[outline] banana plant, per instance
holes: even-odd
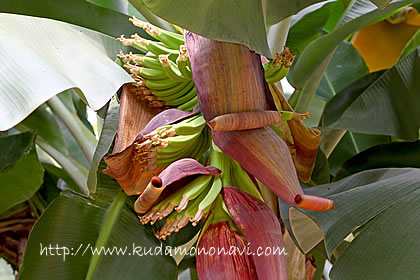
[[[96,1],[74,0],[58,5],[42,0],[35,4],[7,0],[0,4],[0,96],[0,194],[0,256],[10,264],[20,279],[100,279],[414,279],[420,272],[414,260],[420,256],[414,248],[419,234],[418,145],[420,126],[417,71],[419,62],[419,1],[343,0],[321,1],[245,1],[240,4],[208,0],[193,1],[135,0]],[[294,87],[293,93],[282,89],[287,81]]]

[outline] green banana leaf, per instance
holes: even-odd
[[[0,88],[0,119],[2,119],[0,130],[6,130],[20,122],[31,112],[44,102],[58,93],[70,88],[79,88],[83,99],[95,110],[100,109],[118,89],[122,84],[132,81],[128,74],[113,62],[109,57],[115,57],[121,48],[120,44],[115,40],[104,35],[88,30],[52,20],[7,14],[0,14],[0,50],[2,61],[0,68],[0,74],[3,78]]]
[[[336,206],[333,210],[321,212],[310,211],[293,207],[289,209],[289,219],[295,238],[306,253],[320,241],[315,238],[309,239],[303,239],[309,228],[325,237],[325,247],[330,258],[341,242],[352,232],[355,238],[344,250],[338,258],[333,267],[331,274],[332,279],[365,279],[369,280],[384,279],[415,279],[420,273],[420,268],[417,262],[420,252],[416,249],[420,232],[420,216],[418,210],[418,204],[420,200],[420,170],[407,168],[395,169],[397,168],[370,170],[355,174],[337,182],[305,190],[308,193],[328,197],[334,200]],[[398,243],[394,240],[398,235]]]
[[[127,1],[121,0],[117,1],[99,0],[72,0],[60,1],[40,0],[36,1],[16,0],[2,0],[0,3],[0,12],[18,14],[53,19],[73,24],[103,33],[113,37],[119,37],[122,33],[127,35],[137,33],[141,36],[147,38],[151,37],[140,28],[135,27],[128,21],[129,17],[122,5]],[[123,9],[118,9],[119,6]],[[138,18],[139,16],[136,12]]]
[[[324,28],[327,32],[331,32],[338,24],[341,20],[346,11],[347,5],[350,3],[343,3],[346,2],[350,2],[348,1],[334,1],[334,4],[331,12],[327,22]]]
[[[378,145],[361,152],[345,162],[338,171],[334,179],[336,181],[351,175],[365,170],[381,168],[400,167],[413,167],[420,168],[420,141],[416,141],[414,142],[396,142]]]
[[[268,26],[272,25],[284,19],[297,13],[307,7],[320,2],[323,2],[323,0],[306,0],[302,1],[292,0],[267,0],[266,3],[266,22]]]
[[[320,36],[322,31],[328,20],[335,2],[329,2],[325,4],[321,3],[314,5],[316,9],[306,14],[306,9],[302,11],[292,18],[291,26],[287,37],[286,46],[288,46],[293,54],[297,55],[301,53],[306,46],[312,41]]]
[[[210,39],[238,43],[243,44],[255,51],[269,57],[271,56],[266,37],[266,30],[264,20],[264,11],[260,0],[255,1],[249,0],[239,2],[231,1],[203,0],[135,0],[134,2],[143,2],[148,9],[158,16],[168,21],[193,32]],[[300,10],[296,7],[295,12]]]
[[[335,176],[338,171],[346,161],[350,159],[360,153],[364,151],[377,145],[389,143],[391,141],[391,137],[382,135],[374,135],[362,134],[358,133],[346,132],[328,159],[331,175]]]
[[[369,0],[356,0],[352,3],[351,3],[347,6],[347,10],[340,22],[340,24],[343,24],[370,12],[376,9],[377,7]]]
[[[364,90],[345,90],[340,94],[335,97],[327,104],[322,121],[323,126],[348,130],[355,132],[370,134],[391,135],[402,139],[411,140],[416,140],[419,138],[420,118],[418,91],[420,84],[420,80],[416,78],[419,74],[420,65],[419,48],[400,61],[393,67],[385,72],[376,79],[374,79],[376,74],[371,75],[373,82]],[[363,82],[369,83],[366,78]],[[356,81],[353,87],[358,86]]]
[[[40,187],[43,181],[44,170],[39,162],[35,148],[35,134],[32,132],[28,132],[19,134],[7,136],[0,136],[0,145],[1,149],[0,156],[0,213],[1,213],[16,205],[29,199],[33,196]]]
[[[324,73],[316,93],[316,95],[326,100],[330,99],[347,86],[353,82],[368,74],[369,70],[359,52],[348,42],[340,43],[325,72]]]
[[[311,177],[311,181],[315,183],[316,185],[325,184],[330,182],[330,169],[328,161],[324,153],[321,149],[319,149],[316,156],[316,159],[313,171]]]
[[[371,2],[375,4],[378,8],[383,8],[387,6],[392,0],[371,0]]]
[[[291,82],[294,87],[300,89],[314,77],[320,75],[319,71],[323,69],[323,63],[327,58],[346,37],[355,32],[379,18],[389,15],[394,11],[411,3],[415,3],[418,1],[397,1],[399,2],[392,3],[382,10],[377,9],[356,18],[339,26],[331,32],[311,42],[305,49],[296,63]]]
[[[20,271],[19,279],[56,279],[59,272],[60,279],[176,279],[177,271],[175,261],[169,255],[164,255],[165,246],[155,238],[150,230],[141,224],[138,218],[132,211],[132,204],[120,189],[115,198],[100,194],[93,200],[70,193],[63,193],[56,199],[51,204],[36,223],[30,235]],[[64,251],[57,251],[59,255],[45,248],[51,246],[67,247],[69,255],[64,257]],[[161,255],[151,255],[158,251],[162,245],[163,250]],[[137,246],[143,248],[141,252],[135,250]],[[105,253],[106,249],[116,251]],[[92,251],[95,248],[102,251]],[[152,253],[147,255],[149,249]]]
[[[127,14],[128,12],[128,4],[129,4],[127,0],[86,0],[89,2],[96,5],[116,11],[121,12],[119,13]]]

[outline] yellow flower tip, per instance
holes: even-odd
[[[188,58],[188,53],[187,49],[185,45],[181,45],[179,51],[179,55],[184,57]]]
[[[163,67],[169,67],[169,55],[166,55],[162,54],[158,56],[159,60]]]
[[[151,25],[147,23],[143,25],[143,29],[152,36],[155,37],[159,35],[159,30]]]
[[[143,27],[146,23],[138,19],[134,16],[128,20],[135,26],[138,27],[143,28]]]
[[[121,42],[124,46],[132,46],[132,45],[134,41],[132,39],[128,39],[123,36],[125,35],[121,35],[118,39],[117,37],[117,41]]]

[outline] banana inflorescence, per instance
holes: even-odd
[[[267,84],[273,84],[286,76],[295,57],[287,47],[271,61],[261,66],[260,57],[244,46],[214,41],[186,32],[186,42],[191,55],[191,61],[182,35],[166,31],[132,17],[131,22],[136,26],[142,28],[157,41],[147,40],[136,34],[127,39],[122,36],[118,39],[123,45],[136,47],[144,54],[120,53],[117,58],[134,79],[136,87],[132,92],[143,100],[151,107],[174,107],[181,110],[170,109],[158,114],[137,137],[133,144],[119,155],[112,155],[105,159],[109,169],[108,174],[116,179],[128,194],[141,194],[133,206],[143,224],[153,224],[162,219],[164,224],[155,235],[158,239],[165,239],[174,232],[177,232],[190,223],[194,226],[205,220],[202,232],[213,223],[227,221],[233,229],[235,224],[230,217],[222,195],[224,188],[232,186],[251,195],[259,201],[263,200],[257,179],[269,187],[286,203],[313,210],[327,210],[333,207],[332,201],[303,194],[289,149],[282,138],[288,135],[275,125],[288,121],[299,122],[310,114],[298,114],[289,108],[275,108],[276,104],[269,95]],[[217,169],[218,173],[190,173],[182,168],[181,160],[200,161],[210,165],[201,168]],[[185,176],[172,185],[165,182],[165,176],[169,176],[170,170],[175,163],[181,165],[177,175]],[[118,156],[127,158],[124,168],[118,165]],[[229,64],[229,71],[219,72],[221,63]],[[176,121],[170,120],[168,110],[177,115]],[[201,113],[194,111],[199,102]],[[212,63],[207,63],[207,59],[212,59]]]

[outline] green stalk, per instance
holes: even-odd
[[[88,197],[89,193],[87,186],[87,182],[88,170],[76,161],[61,153],[45,141],[40,139],[38,136],[35,143],[40,147],[59,163],[64,170],[73,180],[79,188],[82,193]]]
[[[317,89],[324,73],[326,71],[327,67],[331,60],[335,52],[336,48],[324,59],[324,60],[320,65],[317,70],[310,78],[305,84],[301,92],[298,100],[296,106],[295,111],[298,113],[303,113],[307,112]]]
[[[105,218],[105,220],[99,236],[95,245],[95,248],[100,248],[106,245],[111,235],[113,229],[118,220],[118,219],[125,204],[126,196],[124,192],[121,189],[113,202],[110,207],[108,214]],[[93,279],[93,276],[97,268],[99,262],[102,257],[102,254],[94,254],[91,258],[88,271],[86,276],[86,280]]]
[[[80,146],[86,158],[90,164],[92,160],[96,146],[97,142],[96,138],[86,127],[77,116],[71,113],[57,96],[53,96],[47,103],[60,118],[64,123],[69,130],[72,135]]]
[[[353,145],[356,152],[356,154],[360,153],[360,151],[358,147],[352,132],[350,131],[348,131],[350,137]]]
[[[27,201],[30,209],[31,209],[32,213],[33,214],[35,218],[39,218],[40,215],[38,211],[39,211],[36,206],[34,202],[30,199]]]
[[[43,204],[40,200],[36,192],[36,194],[32,196],[32,197],[28,200],[32,202],[39,212],[41,215],[44,212],[45,208]]]

